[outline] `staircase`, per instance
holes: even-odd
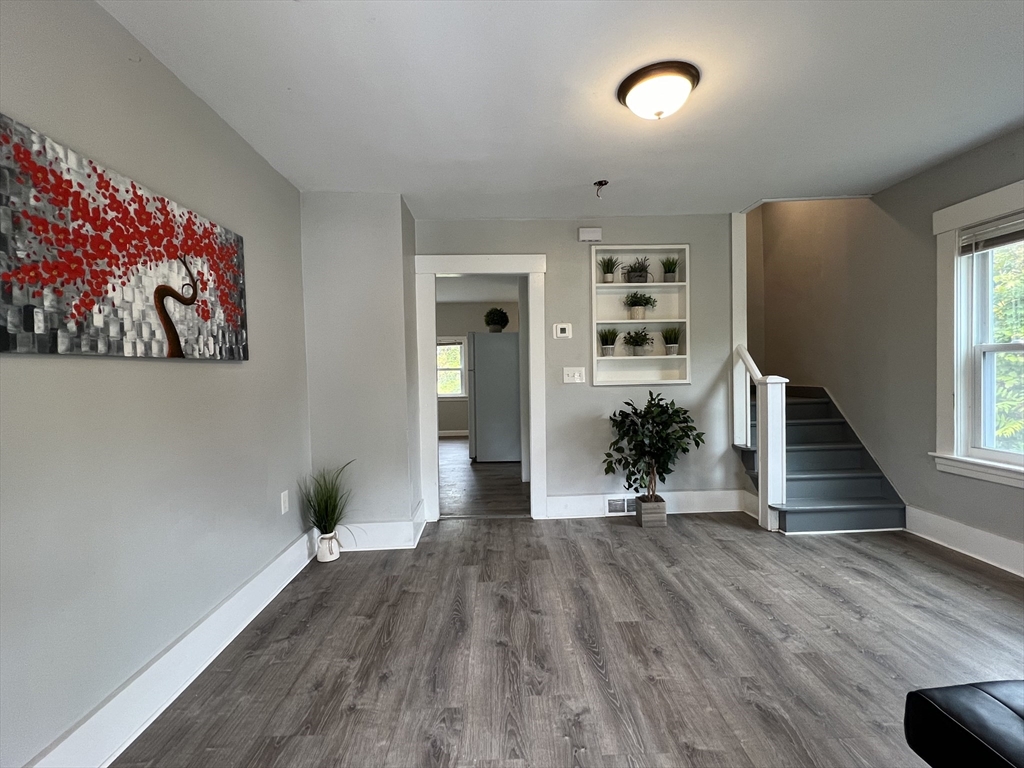
[[[898,529],[905,526],[905,506],[825,391],[819,387],[786,387],[786,504],[771,505],[779,514],[779,530],[789,533]],[[740,448],[744,464],[756,487],[758,481],[757,449]],[[752,403],[750,417],[752,421],[750,446],[757,446],[756,404]]]

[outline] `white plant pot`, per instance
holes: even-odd
[[[604,273],[603,276],[603,283],[613,283],[615,280],[615,273]]]
[[[327,534],[321,534],[317,540],[318,541],[316,559],[320,562],[329,562],[338,559],[340,555],[340,544],[337,539],[337,534],[334,532]]]
[[[609,345],[607,346],[601,346],[601,353],[603,357],[610,357],[614,355],[614,345]]]
[[[628,307],[630,320],[642,320],[646,319],[646,307],[642,306],[637,307]]]
[[[676,282],[677,278],[677,273],[674,272],[670,273],[665,273],[663,278],[663,282],[672,283]]]
[[[632,347],[634,357],[635,356],[646,356],[648,353],[648,347],[644,346],[640,346],[636,347]]]
[[[671,356],[678,355],[678,351],[679,345],[677,344],[671,345],[665,344],[665,354]]]

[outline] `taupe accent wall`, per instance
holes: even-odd
[[[471,332],[487,332],[488,328],[483,322],[484,315],[491,307],[498,306],[504,309],[509,315],[509,324],[505,332],[519,332],[519,319],[518,304],[499,301],[482,303],[468,302],[437,303],[436,308],[436,323],[438,336],[465,336]],[[468,399],[438,398],[438,431],[468,431]]]
[[[3,2],[0,12],[0,111],[244,236],[250,360],[245,363],[2,356],[0,373],[0,765],[21,766],[61,735],[298,538],[304,529],[298,513],[296,479],[310,468],[298,191],[94,2]],[[291,493],[291,513],[280,514],[280,493]]]
[[[726,214],[665,217],[627,217],[590,220],[586,225],[603,227],[604,244],[691,244],[692,385],[592,387],[592,358],[590,245],[577,242],[578,220],[516,220],[416,221],[417,249],[420,253],[470,254],[491,253],[543,253],[547,255],[545,282],[545,328],[547,412],[548,490],[549,496],[622,493],[622,476],[604,476],[601,459],[613,435],[607,417],[627,399],[645,400],[649,389],[660,392],[691,409],[699,429],[706,430],[708,443],[682,459],[678,470],[668,477],[665,490],[743,489],[749,487],[737,454],[732,446],[729,425],[729,379],[731,356],[730,216]],[[562,366],[586,366],[588,384],[562,384]],[[573,339],[551,338],[551,325],[564,322],[573,323]]]
[[[935,211],[1024,178],[1024,129],[1019,129],[880,192],[871,199],[772,203],[763,206],[765,326],[765,373],[787,376],[793,383],[825,386],[907,504],[1018,541],[1024,540],[1024,506],[1020,489],[939,472],[927,452],[936,450],[936,248],[931,216]]]
[[[750,355],[760,368],[765,365],[765,331],[764,262],[762,205],[746,214],[747,284],[747,347]]]

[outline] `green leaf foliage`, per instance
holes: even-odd
[[[624,488],[639,493],[646,490],[646,499],[655,500],[658,482],[664,482],[681,454],[688,454],[691,448],[696,449],[705,442],[703,432],[698,432],[688,410],[649,391],[649,399],[643,408],[638,408],[632,400],[624,403],[628,408],[616,412],[609,418],[616,435],[604,457],[605,474],[613,474],[620,470],[625,476]]]
[[[646,326],[644,328],[626,333],[623,337],[623,342],[626,346],[635,347],[642,347],[653,344],[653,337],[647,331]]]
[[[650,271],[650,265],[648,257],[638,257],[626,267],[626,272],[630,275],[648,275]]]
[[[673,345],[678,344],[680,337],[680,329],[677,327],[666,327],[661,332],[663,340],[666,345]]]
[[[603,274],[613,274],[620,267],[621,263],[617,256],[605,256],[600,258],[599,257],[597,264]]]
[[[353,461],[350,461],[338,469],[321,469],[300,480],[299,485],[300,498],[307,523],[315,527],[324,535],[333,532],[343,517],[345,512],[351,491],[343,488],[341,478],[344,471]]]
[[[622,302],[628,307],[656,307],[657,301],[654,297],[637,291],[627,293]]]
[[[660,260],[664,273],[676,273],[679,261],[678,257],[665,257]]]
[[[485,314],[484,321],[486,326],[498,326],[503,329],[509,325],[509,316],[502,308],[492,307]]]
[[[618,330],[615,328],[603,328],[598,331],[598,336],[601,346],[610,346],[615,344],[618,334]]]

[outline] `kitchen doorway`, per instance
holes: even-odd
[[[416,325],[419,392],[419,456],[425,520],[430,521],[446,517],[546,517],[546,467],[544,373],[544,255],[418,255],[415,260]],[[474,323],[448,324],[450,317],[439,308],[445,303],[482,304],[513,307],[512,297],[516,298],[508,327],[519,327],[502,333],[489,333],[479,317]],[[505,293],[495,295],[464,293],[451,303],[451,289],[458,286],[458,278],[467,278],[462,288],[504,285]],[[461,311],[479,314],[481,307],[459,307]]]

